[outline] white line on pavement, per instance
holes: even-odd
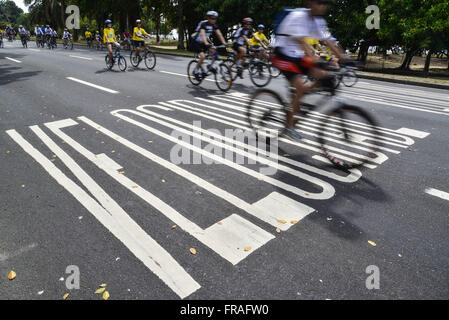
[[[180,76],[185,77],[189,77],[185,74],[182,74],[170,72],[164,71],[158,71],[161,73],[167,74]],[[215,82],[214,80],[208,79],[203,79],[206,81]]]
[[[67,79],[76,82],[101,90],[111,93],[116,94],[117,94],[120,92],[110,89],[88,82],[76,78],[70,77],[65,78]]]
[[[440,198],[444,200],[448,200],[449,202],[449,193],[444,192],[433,188],[426,188],[425,192],[430,195]]]
[[[14,62],[19,63],[23,63],[21,61],[8,57],[4,57],[7,59]]]
[[[37,49],[36,49],[31,48],[29,49],[30,51],[41,52],[41,50]]]
[[[93,58],[81,57],[83,56],[68,55],[71,57],[80,59],[89,60],[93,60]]]

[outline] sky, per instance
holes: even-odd
[[[25,13],[29,12],[28,11],[27,7],[24,5],[24,1],[22,0],[13,0],[16,4],[19,7],[24,10]]]

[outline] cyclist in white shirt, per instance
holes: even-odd
[[[296,88],[296,93],[293,97],[291,103],[291,111],[288,113],[286,127],[283,134],[289,138],[296,140],[302,139],[301,135],[294,130],[295,122],[294,116],[300,108],[299,104],[301,99],[306,92],[314,86],[325,84],[326,82],[330,81],[328,72],[317,67],[316,63],[320,61],[320,58],[316,56],[313,47],[307,43],[307,38],[314,38],[325,43],[342,61],[348,60],[342,49],[333,41],[325,20],[321,17],[327,13],[330,4],[330,0],[306,0],[306,8],[301,9],[297,9],[289,13],[282,21],[277,30],[273,63],[286,77],[292,87]],[[305,74],[310,76],[315,79],[322,79],[317,83],[312,84],[312,86],[306,85],[300,76]]]

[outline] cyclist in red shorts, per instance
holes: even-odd
[[[286,77],[292,87],[296,88],[296,93],[293,97],[291,103],[291,111],[288,113],[286,127],[283,132],[283,135],[293,140],[302,140],[301,135],[294,129],[295,125],[295,121],[294,116],[300,108],[299,104],[301,99],[306,92],[313,87],[329,80],[329,74],[324,70],[317,68],[316,63],[321,60],[315,54],[312,46],[307,43],[307,38],[314,38],[324,42],[343,62],[349,59],[333,39],[322,16],[327,12],[330,4],[330,0],[306,0],[306,8],[296,9],[289,13],[281,22],[277,30],[273,63]],[[315,83],[311,85],[306,85],[299,75],[309,75],[315,79],[320,79],[319,83]]]

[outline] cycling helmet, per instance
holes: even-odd
[[[136,24],[142,23],[142,22],[139,18],[137,21],[136,19]]]
[[[50,26],[48,25],[46,25],[46,28],[50,28]]]
[[[249,18],[244,18],[243,20],[243,24],[253,23],[253,19],[248,17]]]
[[[258,25],[258,28],[261,29],[265,29],[265,26],[261,24],[262,25]]]
[[[90,30],[88,26],[86,29],[86,31],[89,31]]]
[[[218,17],[218,13],[215,11],[208,11],[206,15],[208,16],[206,17]]]
[[[19,28],[23,28],[22,24],[21,26],[20,24]]]
[[[108,19],[105,21],[106,26],[108,24],[112,24],[112,21]]]

